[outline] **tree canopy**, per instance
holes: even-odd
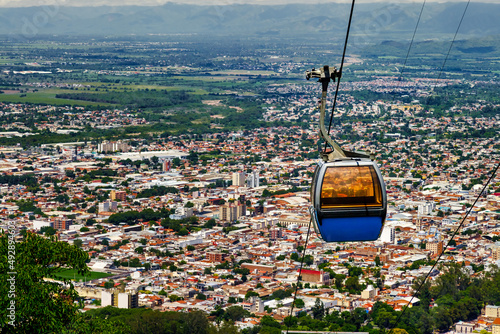
[[[0,236],[0,301],[0,328],[14,324],[17,333],[88,333],[92,332],[111,333],[119,333],[122,327],[114,325],[110,322],[93,321],[83,319],[78,309],[80,305],[74,302],[78,300],[78,294],[69,280],[58,278],[64,282],[66,286],[57,282],[45,281],[44,278],[55,278],[60,271],[70,268],[83,275],[89,272],[86,262],[88,258],[88,254],[82,250],[65,242],[58,241],[54,236],[45,238],[33,233],[24,233],[24,239],[13,244],[6,235]],[[11,300],[15,300],[15,319],[7,317]],[[9,262],[8,257],[3,255],[9,252],[15,252],[15,262]],[[12,280],[16,283],[11,285]]]

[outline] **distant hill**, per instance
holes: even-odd
[[[31,38],[46,34],[69,35],[114,35],[177,34],[226,35],[256,37],[260,36],[299,37],[320,38],[330,40],[340,40],[344,38],[350,5],[336,3],[320,4],[260,5],[247,5],[203,6],[168,3],[162,6],[78,7],[58,7],[52,6],[16,8],[0,8],[0,34],[7,34],[19,39]],[[365,43],[390,39],[395,40],[410,39],[422,4],[404,4],[372,3],[374,4],[356,4],[352,30],[353,43]],[[416,39],[445,38],[454,33],[466,3],[431,3],[427,2]],[[500,16],[500,4],[478,3],[471,2],[460,31],[460,37],[481,37],[500,33],[500,26],[497,21]]]

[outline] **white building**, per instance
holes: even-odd
[[[395,228],[392,226],[384,226],[384,227],[379,240],[385,243],[394,244],[395,244],[396,240],[395,235]]]
[[[247,186],[248,188],[252,188],[259,187],[260,185],[260,176],[258,171],[254,171],[248,175],[247,182]]]
[[[123,152],[127,152],[130,150],[130,146],[127,144],[120,141],[116,142],[106,142],[108,141],[98,144],[97,151],[106,153],[109,152],[116,152],[120,151]]]
[[[98,211],[101,212],[113,212],[117,210],[117,207],[118,203],[114,201],[106,201],[98,204]]]
[[[237,172],[232,174],[232,182],[233,186],[245,186],[245,179],[246,173],[244,172]]]
[[[125,293],[119,293],[118,296],[118,300],[117,307],[120,308],[125,308],[125,309],[138,307],[138,296],[137,294]]]
[[[171,219],[178,220],[185,218],[188,218],[194,215],[194,210],[192,207],[188,208],[180,206],[176,208],[175,213],[176,214],[172,214],[168,217]]]
[[[102,291],[101,298],[101,304],[103,307],[108,306],[112,306],[120,308],[138,308],[138,293],[120,293],[116,291],[112,292],[113,293],[106,291]]]
[[[431,202],[427,202],[427,203],[419,205],[418,208],[418,214],[421,215],[429,215],[435,208],[435,203]]]
[[[375,289],[372,285],[368,285],[368,287],[364,290],[363,290],[361,294],[361,298],[366,299],[371,299],[378,295],[378,289]]]
[[[113,294],[107,291],[102,291],[101,298],[101,305],[102,307],[111,306],[113,305]]]

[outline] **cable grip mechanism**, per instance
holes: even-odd
[[[306,79],[308,80],[312,78],[319,78],[318,82],[322,82],[322,92],[320,108],[320,137],[331,147],[332,151],[328,152],[324,151],[320,152],[320,156],[325,162],[337,159],[350,157],[355,158],[369,158],[373,160],[373,156],[364,152],[354,152],[344,151],[329,135],[325,127],[326,107],[326,100],[329,81],[335,82],[337,78],[341,79],[341,72],[334,67],[332,72],[327,64],[320,69],[319,69],[314,68],[310,71],[306,71]]]

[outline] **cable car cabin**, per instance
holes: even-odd
[[[387,208],[387,200],[385,186],[378,165],[369,159],[361,158],[345,158],[327,162],[321,162],[317,167],[314,174],[311,190],[311,199],[313,207],[312,213],[316,232],[327,242],[364,241],[375,240],[379,238],[385,221]]]

